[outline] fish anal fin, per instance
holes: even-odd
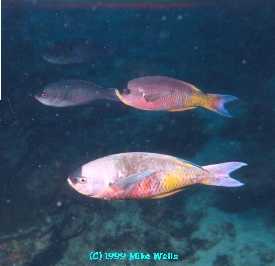
[[[185,108],[174,109],[170,109],[167,111],[172,112],[176,112],[189,110],[197,108],[198,107],[183,107]]]
[[[177,193],[183,190],[183,188],[179,189],[178,189],[171,192],[163,193],[149,198],[152,199],[159,199],[167,197]]]

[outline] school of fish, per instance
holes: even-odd
[[[70,186],[79,193],[89,197],[107,200],[128,199],[157,199],[166,197],[182,191],[186,187],[197,184],[228,187],[238,187],[244,184],[231,177],[230,173],[246,165],[244,162],[228,162],[203,166],[199,166],[195,164],[173,156],[162,154],[142,152],[129,152],[106,156],[84,164],[68,176],[67,180]],[[35,93],[34,98],[43,105],[54,107],[67,107],[91,104],[96,100],[107,100],[116,101],[140,110],[178,112],[198,108],[203,108],[217,113],[226,117],[232,117],[226,107],[227,103],[237,100],[235,96],[203,92],[191,83],[165,76],[146,76],[136,78],[128,81],[126,88],[119,89],[119,85],[112,88],[104,88],[91,81],[69,79],[50,83]],[[64,44],[53,44],[43,56],[47,62],[55,64],[71,64],[87,62],[94,56],[92,42],[72,44],[64,48]]]

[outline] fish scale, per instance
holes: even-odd
[[[135,187],[133,188],[129,194],[133,197],[136,198],[140,198],[141,196],[145,197],[149,197],[153,195],[157,192],[161,192],[161,184],[159,180],[160,179],[155,178],[155,176],[151,176],[153,177],[148,178],[140,183]]]

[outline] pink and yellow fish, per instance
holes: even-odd
[[[68,177],[68,183],[78,192],[89,197],[109,200],[118,199],[154,199],[166,197],[176,193],[193,184],[201,184],[228,187],[238,187],[244,184],[229,176],[230,173],[246,165],[244,162],[228,162],[219,164],[203,166],[199,166],[192,163],[172,156],[152,153],[138,152],[123,153],[111,155],[101,158],[95,160],[83,165]]]
[[[206,94],[191,84],[183,81],[168,77],[162,76],[147,76],[134,79],[128,82],[127,88],[121,92],[116,89],[116,94],[123,103],[138,109],[156,111],[183,111],[200,107],[216,112],[224,116],[231,117],[231,116],[224,104],[238,99],[237,97],[229,95],[211,94]]]

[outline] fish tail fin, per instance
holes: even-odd
[[[212,165],[202,166],[205,170],[209,171],[210,174],[205,178],[200,183],[207,185],[219,186],[228,187],[238,187],[244,185],[244,184],[235,179],[234,180],[231,176],[230,178],[230,173],[248,164],[241,162],[225,162],[227,163],[223,163]]]
[[[228,117],[232,117],[228,110],[225,108],[225,104],[229,102],[237,100],[238,98],[234,96],[229,95],[213,94],[207,94],[207,100],[205,105],[204,106],[205,108],[218,113],[221,115]]]

